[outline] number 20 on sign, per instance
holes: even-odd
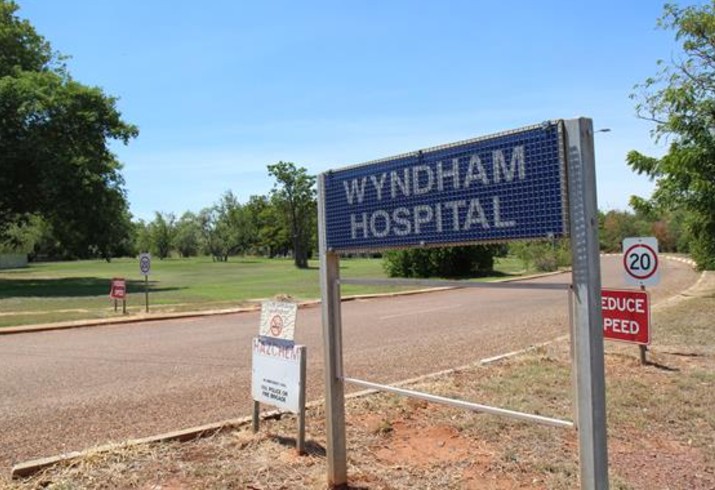
[[[623,239],[623,262],[625,273],[626,281],[630,284],[638,286],[652,286],[657,285],[660,281],[660,276],[658,254],[658,243],[656,237],[636,237]]]

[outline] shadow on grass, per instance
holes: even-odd
[[[669,372],[679,372],[680,370],[681,369],[672,367],[653,361],[647,360],[645,364],[649,366],[655,367],[655,368]]]
[[[25,297],[72,297],[101,296],[108,295],[110,290],[110,280],[105,278],[89,277],[75,277],[69,278],[27,279],[0,279],[0,298]],[[126,280],[127,293],[140,293],[144,291],[144,282],[140,280]],[[173,291],[187,288],[179,287],[157,287],[155,282],[149,281],[149,292]]]
[[[312,440],[305,440],[305,450],[306,454],[322,457],[325,457],[327,453],[325,448],[320,444]],[[296,438],[292,437],[276,435],[272,435],[271,438],[273,440],[277,443],[283,446],[296,448]]]

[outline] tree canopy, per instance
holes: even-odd
[[[309,257],[317,219],[316,191],[315,186],[316,177],[308,174],[306,169],[302,167],[296,167],[294,163],[281,161],[273,165],[268,165],[269,174],[276,179],[275,185],[272,191],[272,197],[278,208],[282,210],[284,216],[289,225],[293,245],[294,263],[299,268],[307,268]]]
[[[136,127],[123,121],[116,105],[116,98],[108,96],[99,88],[83,85],[72,78],[63,63],[63,57],[53,51],[48,41],[38,34],[30,23],[16,16],[18,6],[12,1],[0,0],[0,165],[0,238],[11,225],[26,221],[33,215],[42,216],[52,227],[56,237],[78,257],[97,255],[109,258],[118,244],[127,237],[131,227],[121,171],[122,166],[109,148],[109,140],[118,140],[126,144],[139,133]]]
[[[654,138],[670,140],[667,154],[661,158],[653,158],[632,150],[627,156],[628,163],[636,172],[645,174],[656,180],[656,190],[649,200],[633,198],[631,202],[635,209],[646,212],[651,208],[670,210],[680,209],[686,213],[686,225],[690,240],[690,252],[700,268],[715,269],[715,2],[682,8],[668,3],[658,24],[661,28],[674,31],[676,40],[681,44],[682,56],[670,62],[659,61],[660,72],[637,87],[637,91],[633,96],[637,101],[636,108],[639,116],[655,123]]]

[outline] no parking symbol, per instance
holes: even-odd
[[[283,318],[279,315],[274,315],[270,321],[270,330],[271,334],[275,337],[280,337],[283,329]]]
[[[260,326],[259,332],[260,336],[292,342],[294,339],[295,325],[297,313],[297,304],[286,302],[267,301],[262,303]]]

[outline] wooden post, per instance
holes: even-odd
[[[145,312],[149,313],[149,300],[148,281],[148,275],[145,275]]]
[[[253,408],[252,421],[252,426],[253,432],[254,434],[258,432],[259,428],[260,420],[260,402],[254,400]]]

